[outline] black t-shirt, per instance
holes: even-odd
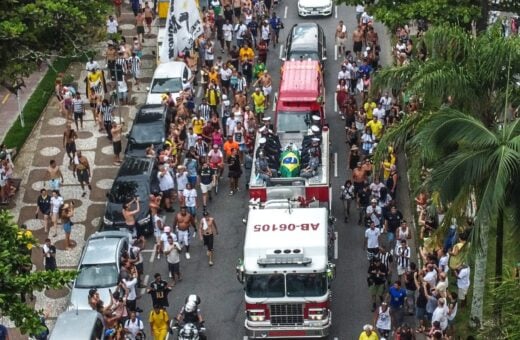
[[[168,301],[167,296],[171,289],[168,286],[167,282],[162,280],[160,281],[154,281],[150,284],[150,288],[152,289],[150,292],[152,299],[154,305],[158,304],[164,307],[168,307],[169,305]]]
[[[201,170],[200,175],[201,184],[208,185],[212,182],[213,176],[214,171],[209,167],[204,168],[204,166]]]
[[[358,194],[359,201],[361,206],[365,207],[369,205],[370,201],[370,191],[361,190]]]
[[[385,217],[386,222],[387,220],[388,226],[388,232],[395,233],[395,232],[400,225],[403,218],[402,212],[398,211],[394,214],[393,215],[390,211]]]
[[[50,213],[51,205],[50,200],[50,196],[47,195],[44,199],[44,197],[40,195],[39,197],[38,195],[37,203],[39,210],[43,213],[41,214],[49,215]]]
[[[405,287],[407,290],[414,291],[417,289],[414,279],[414,274],[417,272],[413,271],[407,271],[405,274],[406,278],[405,285]]]
[[[386,278],[388,273],[388,271],[385,265],[381,264],[380,263],[378,267],[375,263],[371,263],[368,270],[369,278],[370,281],[375,284],[383,284],[386,282]]]

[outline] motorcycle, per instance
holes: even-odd
[[[206,340],[207,338],[205,334],[206,330],[204,326],[204,321],[198,326],[193,323],[186,323],[181,326],[178,322],[171,328],[176,332],[178,340]]]

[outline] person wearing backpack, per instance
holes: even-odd
[[[144,332],[144,326],[143,321],[138,318],[137,319],[136,313],[137,312],[134,311],[130,312],[130,318],[124,322],[124,331],[127,336],[128,337],[133,340],[135,340],[139,335],[140,339],[145,337]]]

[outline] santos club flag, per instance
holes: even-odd
[[[166,24],[166,35],[161,49],[160,58],[161,62],[166,62],[175,58],[179,52],[191,49],[196,39],[203,33],[203,29],[199,10],[195,0],[171,0]]]

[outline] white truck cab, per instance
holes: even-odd
[[[245,300],[246,314],[245,325],[246,333],[249,338],[316,338],[328,336],[332,318],[330,307],[330,282],[335,276],[335,266],[329,262],[329,217],[327,207],[305,208],[292,207],[298,204],[287,201],[269,206],[269,201],[260,209],[249,209],[244,247],[244,258],[237,268],[237,278],[245,287]]]

